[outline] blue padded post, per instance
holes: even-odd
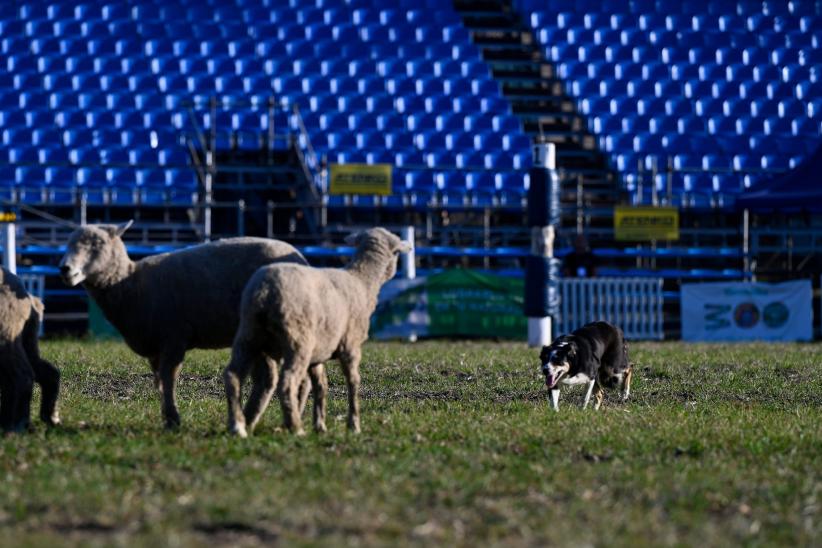
[[[558,313],[558,297],[559,261],[553,257],[553,244],[556,227],[560,221],[559,179],[555,169],[556,161],[555,144],[533,144],[534,164],[530,171],[530,184],[528,192],[528,223],[531,228],[531,250],[526,262],[524,311],[528,319],[528,345],[534,347],[546,345],[551,343],[552,317]]]

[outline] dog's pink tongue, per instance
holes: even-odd
[[[552,375],[548,375],[547,378],[547,384],[549,388],[552,388],[554,386],[555,382],[555,377]]]

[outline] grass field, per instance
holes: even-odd
[[[631,358],[638,363],[632,400],[625,406],[610,398],[599,412],[578,410],[582,391],[564,393],[559,414],[549,412],[534,352],[518,344],[444,342],[367,345],[363,361],[363,435],[350,437],[345,430],[345,391],[336,363],[330,369],[332,385],[328,435],[295,438],[279,430],[280,408],[274,401],[255,436],[243,441],[225,435],[225,402],[219,373],[227,361],[227,352],[190,352],[179,393],[184,427],[178,432],[164,432],[148,366],[119,343],[43,342],[43,353],[63,369],[62,427],[48,432],[39,422],[33,434],[0,440],[0,542],[4,545],[122,544],[135,545],[377,544],[648,545],[818,545],[822,536],[822,345],[734,345],[634,344]]]

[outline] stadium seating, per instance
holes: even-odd
[[[690,195],[681,203],[706,202],[708,194],[737,194],[764,169],[793,167],[820,142],[822,115],[818,106],[822,82],[822,24],[822,3],[815,1],[766,2],[710,0],[683,3],[636,0],[612,0],[604,2],[545,0],[516,0],[514,4],[534,31],[548,59],[556,63],[570,94],[575,97],[602,149],[609,153],[628,190],[636,190],[639,167],[655,164],[664,171],[669,157],[676,158],[674,167],[711,170],[697,186],[693,174],[674,175],[675,193]]]
[[[2,180],[3,192],[34,200],[73,200],[77,193],[51,191],[58,188],[100,189],[103,200],[185,201],[186,192],[196,191],[196,177],[179,175],[190,168],[178,134],[188,126],[184,102],[219,95],[265,103],[270,95],[300,107],[313,148],[331,161],[388,162],[397,167],[397,189],[421,200],[463,192],[475,201],[522,197],[528,185],[520,170],[530,165],[529,141],[450,3],[362,0],[318,0],[313,2],[240,0],[231,6],[186,1],[166,6],[150,0],[136,0],[127,4],[21,0],[0,12],[0,47],[6,70],[0,76],[0,119],[4,152],[0,162],[18,169],[40,167],[44,169]],[[515,3],[558,71],[628,190],[636,190],[640,167],[664,170],[669,163],[687,172],[673,176],[674,191],[688,195],[681,203],[711,203],[710,195],[739,193],[763,170],[794,167],[819,142],[822,120],[820,66],[822,5],[817,1],[764,2],[705,0],[683,4],[633,0],[562,2],[558,0],[519,0]],[[235,136],[218,142],[243,149],[258,148],[269,121],[261,113],[234,109],[200,121],[205,129],[214,124]],[[101,166],[131,171],[88,181],[81,169]],[[161,166],[160,175],[139,175],[151,166]],[[277,119],[275,128],[289,127],[289,119]]]
[[[60,186],[103,189],[105,198],[121,204],[133,199],[155,204],[191,189],[192,177],[180,177],[179,170],[186,168],[187,154],[173,134],[187,128],[188,118],[181,104],[194,98],[205,102],[212,95],[249,99],[265,106],[270,95],[301,108],[313,148],[331,161],[377,161],[422,169],[427,164],[446,175],[435,179],[433,172],[400,172],[403,190],[423,195],[451,189],[467,193],[463,177],[455,177],[459,157],[470,158],[470,169],[489,169],[492,177],[527,167],[530,160],[528,141],[450,3],[402,1],[388,4],[374,0],[328,0],[313,2],[240,0],[232,6],[185,1],[167,6],[150,0],[103,4],[69,1],[57,3],[22,0],[0,14],[0,49],[8,70],[0,79],[0,116],[11,165],[39,164],[72,169],[60,172]],[[220,130],[235,132],[237,138],[219,142],[242,148],[258,147],[257,134],[266,131],[267,117],[237,110],[201,122],[207,129],[213,121]],[[23,181],[3,181],[7,186],[33,185],[33,198],[71,199],[71,193],[40,192],[56,184],[29,172]],[[80,171],[100,163],[109,168],[104,181]],[[160,143],[150,132],[171,134],[171,142]],[[525,192],[521,184],[505,189],[509,192]],[[149,174],[149,164],[164,166]]]

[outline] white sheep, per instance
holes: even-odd
[[[39,299],[28,294],[19,278],[4,268],[0,268],[0,427],[5,432],[23,432],[29,427],[33,382],[40,384],[42,391],[40,417],[47,425],[55,425],[60,423],[57,407],[60,379],[60,371],[54,366],[39,356],[38,333],[44,307]]]
[[[243,413],[240,402],[242,383],[250,370],[255,384],[260,377],[276,383],[278,361],[283,369],[278,389],[285,427],[298,434],[303,434],[298,388],[308,372],[313,381],[314,399],[314,429],[319,432],[325,431],[325,400],[328,383],[321,377],[323,363],[333,357],[339,360],[347,382],[348,396],[348,428],[354,432],[360,432],[359,398],[361,346],[367,338],[370,317],[375,308],[380,287],[396,274],[397,253],[410,251],[410,245],[383,228],[373,228],[346,238],[346,242],[357,247],[353,260],[344,269],[315,268],[294,264],[274,264],[259,269],[251,278],[242,295],[239,327],[233,344],[231,360],[224,373],[228,406],[228,428],[231,433],[244,437],[252,430],[269,401],[260,398],[261,391],[253,390],[246,408],[253,408],[257,414]]]
[[[70,236],[66,254],[60,262],[61,277],[68,285],[75,286],[81,283],[106,317],[118,330],[133,351],[149,360],[157,386],[163,397],[163,413],[167,427],[177,427],[180,422],[175,395],[175,388],[185,353],[192,348],[222,348],[230,346],[239,323],[239,304],[243,289],[251,275],[261,266],[276,262],[289,262],[305,265],[306,261],[296,249],[285,242],[259,238],[231,238],[145,258],[136,262],[130,260],[121,237],[131,223],[119,226],[103,225],[81,227]],[[273,392],[274,386],[267,387],[263,378],[256,389]]]

